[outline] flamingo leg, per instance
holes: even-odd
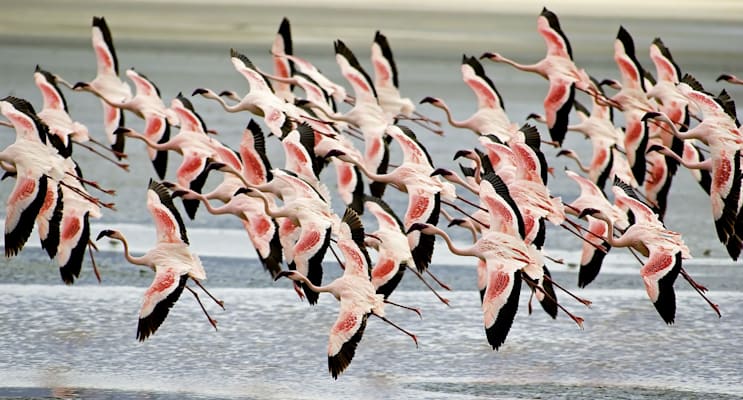
[[[580,329],[583,329],[583,325],[584,319],[581,317],[574,314],[569,311],[563,306],[553,297],[548,293],[546,292],[540,287],[530,280],[522,277],[523,280],[531,287],[532,291],[538,290],[543,293],[546,298],[552,301],[567,315],[578,325]]]
[[[425,285],[425,286],[429,288],[439,300],[448,306],[449,306],[449,301],[448,299],[441,296],[425,279],[417,270],[417,269],[412,267],[408,264],[406,262],[406,267],[416,275]]]
[[[196,284],[198,286],[218,305],[224,310],[224,303],[223,301],[218,299],[209,292],[197,279],[191,278]]]
[[[560,289],[567,294],[572,297],[585,306],[590,308],[590,307],[592,303],[591,301],[576,295],[562,286],[560,285],[550,277],[546,275],[544,275],[544,279],[548,281],[554,285],[556,287]]]
[[[704,286],[699,284],[694,280],[691,277],[686,270],[682,266],[680,273],[684,278],[710,306],[721,319],[721,313],[718,304],[714,303],[703,293],[707,291],[707,288]]]
[[[101,157],[106,160],[111,162],[118,167],[128,172],[129,164],[119,162],[100,152],[94,148],[83,143],[75,142],[75,145],[85,148],[95,154]],[[116,152],[122,154],[124,153]]]
[[[217,329],[217,321],[210,316],[207,311],[200,299],[198,293],[197,293],[187,285],[184,287],[189,290],[194,296],[207,318],[209,322],[214,328],[216,331]]]
[[[399,304],[391,301],[385,298],[384,303],[399,307],[405,309],[410,310],[414,312],[422,319],[422,317],[420,309],[416,307],[412,307]]]
[[[451,288],[446,284],[435,276],[430,270],[430,268],[427,268],[426,271],[433,280],[442,288],[446,290],[451,291]]]
[[[87,180],[79,176],[69,172],[64,172],[69,176],[73,177],[82,183],[89,185],[99,190],[104,193],[111,195],[115,195],[116,191],[113,189],[103,189],[97,182],[89,180]]]
[[[88,246],[89,254],[91,261],[94,273],[96,277],[99,284],[101,283],[101,277],[94,258],[93,252],[94,248],[97,252],[99,250],[92,240],[88,240]]]
[[[417,336],[399,326],[383,316],[381,316],[375,313],[371,313],[376,316],[407,335],[413,340],[416,346],[417,349],[418,347],[418,343]]]

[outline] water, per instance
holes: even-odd
[[[226,302],[224,311],[207,301],[206,306],[219,323],[215,333],[190,295],[184,294],[156,334],[142,344],[135,340],[136,318],[143,291],[153,278],[150,272],[126,264],[117,245],[103,240],[96,256],[104,281],[98,285],[86,260],[80,281],[69,288],[60,283],[56,267],[41,251],[34,235],[21,254],[0,264],[0,398],[341,398],[627,398],[738,398],[743,391],[739,344],[743,294],[738,265],[730,261],[715,236],[707,199],[685,171],[679,173],[671,191],[667,227],[682,233],[695,258],[685,262],[686,269],[707,286],[724,314],[719,320],[698,295],[679,279],[676,324],[666,327],[648,300],[638,273],[638,263],[626,252],[612,251],[598,279],[586,289],[577,289],[575,267],[549,264],[557,281],[594,303],[589,310],[561,293],[561,302],[586,320],[583,331],[562,313],[555,322],[537,308],[528,315],[528,293],[523,291],[518,315],[504,345],[495,353],[485,340],[472,260],[454,257],[438,244],[432,269],[452,287],[447,308],[408,275],[392,299],[422,308],[422,320],[409,311],[387,307],[388,318],[418,335],[420,347],[379,320],[371,319],[353,362],[336,382],[327,374],[327,333],[337,314],[337,302],[325,294],[315,308],[298,301],[288,282],[273,283],[261,269],[239,223],[229,217],[211,217],[200,210],[195,221],[186,221],[194,250],[203,258],[210,290]],[[188,95],[196,87],[243,89],[245,84],[229,63],[228,48],[236,47],[266,69],[269,44],[282,16],[288,15],[293,23],[297,54],[311,60],[336,81],[341,82],[332,54],[332,40],[341,37],[367,66],[369,44],[377,28],[388,36],[396,55],[403,94],[417,100],[429,95],[445,98],[460,119],[474,111],[474,98],[460,78],[461,54],[476,55],[491,49],[528,63],[543,56],[543,42],[534,29],[537,9],[527,15],[496,13],[467,14],[379,10],[360,12],[290,8],[224,6],[212,14],[195,4],[172,7],[158,2],[151,13],[71,2],[58,20],[24,8],[38,28],[4,24],[34,33],[5,32],[0,38],[0,88],[39,105],[40,97],[30,77],[37,63],[71,81],[90,79],[95,74],[88,26],[91,15],[105,15],[112,29],[123,69],[132,65],[155,81],[168,101],[180,91]],[[684,71],[692,72],[715,93],[723,86],[713,81],[720,72],[740,72],[741,39],[741,25],[723,21],[686,21],[566,15],[560,20],[572,44],[577,62],[599,78],[618,77],[610,52],[620,22],[634,35],[640,61],[650,68],[646,48],[654,37],[661,36]],[[108,211],[92,225],[94,234],[105,228],[120,229],[130,238],[135,254],[147,249],[155,238],[150,216],[143,207],[146,182],[154,175],[140,143],[129,142],[130,173],[123,172],[80,149],[75,154],[87,177],[117,189],[117,212]],[[518,122],[541,107],[546,81],[502,65],[484,64],[504,99],[511,120]],[[228,115],[211,102],[194,98],[194,106],[222,141],[236,148],[249,115]],[[417,130],[439,167],[457,168],[450,158],[457,149],[475,146],[472,133],[448,129],[444,139]],[[87,124],[94,136],[102,140],[100,106],[91,95],[65,92],[73,117]],[[547,246],[550,256],[577,263],[581,245],[562,229],[549,229]],[[577,194],[577,187],[560,172],[566,164],[554,158],[555,150],[545,149],[556,176],[549,182],[552,193],[570,202]],[[590,150],[583,139],[569,135],[565,145],[585,154]],[[271,160],[279,166],[284,160],[274,139],[268,141]],[[393,207],[402,211],[406,198],[388,191]],[[340,270],[329,258],[325,268],[329,280]],[[6,199],[13,183],[1,182],[0,195]],[[439,111],[420,105],[423,113],[441,119]],[[743,99],[742,89],[726,86],[735,99]],[[0,135],[2,147],[12,142],[12,133]],[[131,126],[141,129],[141,121],[129,116]],[[161,25],[146,25],[161,16]]]

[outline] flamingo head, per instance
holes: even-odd
[[[407,234],[409,234],[416,231],[420,231],[422,232],[427,229],[430,228],[430,225],[426,223],[413,223],[408,229],[406,233]]]
[[[500,62],[504,59],[503,58],[499,53],[491,52],[485,52],[478,58],[483,59],[487,59],[494,62]]]
[[[586,208],[582,210],[578,216],[578,218],[582,219],[589,215],[591,216],[595,216],[601,213],[601,211],[597,209],[593,208]]]
[[[430,175],[431,177],[440,175],[441,176],[446,177],[450,176],[454,174],[453,171],[443,168],[436,168]]]
[[[275,275],[274,281],[276,281],[283,277],[285,277],[294,281],[296,281],[300,279],[300,275],[297,271],[289,270],[284,270]]]
[[[123,234],[122,233],[116,230],[102,230],[98,235],[96,239],[96,241],[97,241],[104,237],[108,237],[113,239],[117,239],[123,241],[124,239]]]
[[[420,104],[429,103],[435,106],[439,106],[441,104],[441,100],[437,98],[428,96],[426,97],[425,97],[419,102]]]
[[[718,82],[722,80],[727,81],[735,80],[735,76],[728,74],[720,74],[716,79],[717,83]]]

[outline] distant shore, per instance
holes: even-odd
[[[510,30],[535,27],[536,18],[544,5],[557,13],[569,33],[576,24],[586,25],[599,24],[610,26],[636,19],[685,20],[702,22],[719,21],[726,23],[743,20],[743,2],[727,0],[696,1],[692,0],[643,2],[635,0],[621,2],[578,0],[511,0],[405,1],[383,0],[355,2],[343,2],[339,0],[278,1],[232,0],[200,1],[194,0],[108,0],[103,2],[87,0],[27,0],[4,5],[0,18],[0,41],[24,44],[43,39],[71,43],[89,43],[89,25],[92,16],[105,16],[115,33],[116,40],[124,42],[153,42],[172,43],[178,46],[200,46],[206,44],[238,42],[243,43],[270,43],[282,17],[289,17],[297,34],[295,40],[302,45],[325,44],[340,36],[350,41],[357,39],[368,42],[370,30],[394,31],[394,36],[408,38],[419,46],[435,48],[448,43],[486,41],[496,32],[501,36],[507,36]],[[438,29],[446,24],[445,32]],[[681,24],[694,23],[680,20]]]

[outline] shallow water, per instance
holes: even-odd
[[[708,200],[685,171],[679,172],[671,192],[666,226],[682,233],[695,258],[684,262],[688,271],[711,289],[709,294],[724,312],[720,320],[681,278],[677,283],[677,323],[666,327],[647,299],[632,255],[614,250],[607,258],[600,277],[586,289],[576,289],[576,268],[566,265],[549,265],[557,282],[594,302],[589,310],[561,293],[559,298],[572,311],[586,319],[583,331],[562,313],[554,322],[535,306],[533,314],[528,314],[528,292],[522,292],[520,311],[504,345],[495,353],[485,339],[472,261],[450,255],[438,244],[432,270],[452,287],[447,308],[408,275],[392,299],[422,308],[423,320],[405,310],[386,307],[389,318],[419,335],[420,347],[379,320],[371,319],[352,364],[337,382],[331,379],[326,368],[327,332],[337,313],[336,301],[324,295],[315,308],[299,301],[287,282],[273,283],[260,267],[239,223],[228,217],[212,217],[200,210],[195,221],[186,221],[194,250],[201,256],[209,276],[207,287],[226,302],[225,311],[205,302],[220,324],[215,333],[190,295],[184,294],[156,334],[142,344],[135,340],[136,318],[142,294],[151,281],[151,273],[126,264],[117,245],[102,240],[96,258],[104,280],[98,285],[87,261],[78,284],[66,288],[33,237],[19,256],[0,263],[0,398],[403,398],[620,398],[633,399],[738,398],[743,391],[739,344],[743,290],[738,263],[731,262],[715,238]],[[146,41],[124,10],[105,14],[115,36],[122,68],[133,66],[157,82],[167,102],[180,91],[188,95],[195,87],[242,88],[245,84],[229,63],[228,47],[238,47],[260,66],[268,66],[269,43],[282,15],[290,15],[298,43],[295,50],[341,83],[332,54],[332,39],[343,37],[366,65],[370,41],[378,27],[388,35],[397,60],[403,94],[417,100],[430,95],[445,98],[459,119],[474,111],[474,98],[460,78],[460,56],[495,50],[530,63],[543,55],[543,44],[531,15],[472,15],[467,19],[432,13],[424,20],[413,19],[411,14],[377,11],[366,14],[331,13],[316,21],[317,11],[262,8],[244,18],[253,36],[194,38],[193,42],[163,34],[162,25]],[[741,40],[741,25],[719,21],[688,24],[659,20],[567,17],[560,19],[580,64],[599,78],[619,75],[610,55],[613,38],[620,22],[634,35],[640,61],[649,66],[646,47],[654,37],[661,36],[684,71],[692,72],[715,93],[724,86],[713,82],[718,73],[740,71]],[[0,88],[38,104],[40,97],[30,78],[36,63],[72,81],[90,79],[95,73],[88,35],[89,15],[67,23],[63,36],[46,26],[31,37],[0,36]],[[120,229],[131,239],[134,253],[146,250],[154,238],[150,216],[144,209],[145,183],[154,175],[140,143],[128,143],[130,171],[128,175],[80,149],[75,154],[86,176],[116,189],[117,212],[108,211],[92,225],[94,234],[105,228]],[[546,81],[502,65],[484,64],[504,99],[511,119],[517,123],[541,107]],[[220,131],[219,139],[236,148],[249,115],[228,115],[208,101],[194,98],[194,104],[209,127]],[[450,158],[457,149],[475,146],[473,134],[449,129],[444,139],[416,130],[439,167],[458,168]],[[71,114],[102,140],[100,106],[92,96],[66,92]],[[561,229],[549,229],[547,247],[550,256],[577,263],[581,244]],[[577,195],[577,187],[560,172],[566,164],[545,148],[556,175],[550,181],[551,192],[569,202]],[[566,145],[586,154],[590,150],[583,139],[569,136]],[[284,162],[276,141],[268,141],[273,165]],[[403,209],[406,198],[388,190],[393,208]],[[340,270],[328,259],[325,272],[329,281]],[[437,109],[418,107],[424,114],[441,119]],[[0,194],[5,199],[13,184],[0,182]],[[743,99],[743,89],[728,87],[734,98]],[[10,133],[0,135],[0,146],[13,141]],[[139,129],[142,123],[131,115],[130,124]],[[180,8],[174,16],[193,15]]]

